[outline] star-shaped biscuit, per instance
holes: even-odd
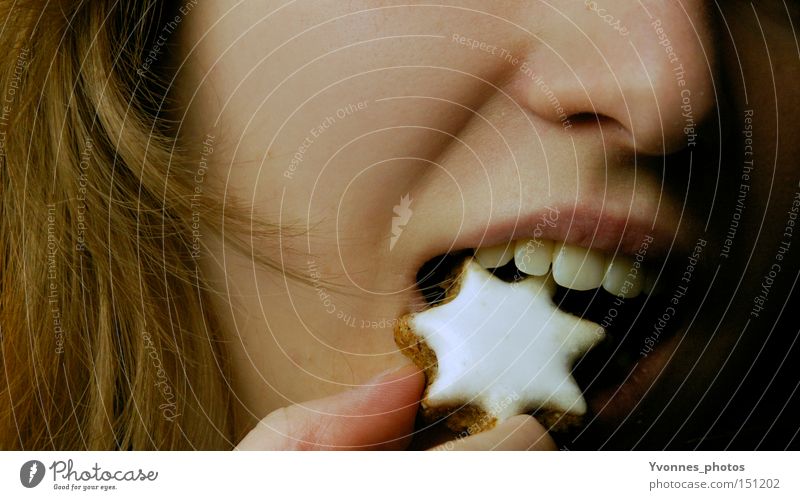
[[[419,313],[403,316],[396,329],[395,338],[405,354],[427,372],[428,384],[422,404],[422,414],[430,420],[447,416],[450,427],[458,430],[467,429],[472,433],[491,428],[498,422],[515,415],[533,412],[549,426],[564,427],[586,412],[586,403],[571,373],[574,362],[604,338],[605,332],[599,325],[560,310],[552,301],[556,286],[550,277],[530,277],[514,283],[503,282],[470,258],[462,264],[455,286],[448,296],[447,302]]]

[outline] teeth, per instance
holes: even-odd
[[[543,276],[548,273],[552,259],[554,243],[552,240],[531,240],[518,240],[515,245],[514,258],[516,267],[521,271],[529,275]]]
[[[508,263],[514,256],[514,244],[512,243],[477,249],[475,253],[475,258],[481,266],[488,269],[501,267]]]
[[[599,287],[602,282],[605,269],[604,255],[598,251],[560,243],[555,246],[553,256],[553,277],[556,283],[564,287],[576,290],[588,290]]]
[[[624,298],[634,298],[641,293],[652,294],[656,273],[643,267],[634,269],[634,261],[630,256],[618,255],[613,258],[598,251],[543,239],[525,239],[491,247],[480,248],[475,251],[475,259],[483,268],[491,269],[504,266],[513,259],[518,270],[528,275],[545,276],[552,269],[553,278],[557,284],[563,287],[581,291],[590,290],[601,286],[610,294]]]
[[[642,268],[634,269],[634,260],[625,256],[617,256],[612,259],[608,259],[602,285],[605,290],[614,295],[624,298],[632,298],[638,296],[642,289]]]

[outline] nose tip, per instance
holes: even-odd
[[[531,70],[523,84],[526,103],[534,113],[548,120],[561,122],[566,128],[570,128],[572,118],[589,114],[611,119],[627,131],[622,135],[630,147],[643,154],[666,155],[696,144],[699,126],[710,117],[715,107],[715,91],[712,73],[713,57],[704,41],[707,37],[702,25],[688,23],[685,12],[679,16],[662,12],[663,17],[651,19],[642,11],[625,19],[631,33],[622,37],[618,31],[591,27],[592,17],[575,30],[563,33],[564,42],[539,46],[531,55]]]

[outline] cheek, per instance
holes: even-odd
[[[289,200],[303,208],[309,201],[314,185],[330,192],[325,202],[340,198],[356,175],[381,161],[402,157],[433,158],[451,134],[455,134],[478,98],[474,90],[476,79],[492,79],[503,65],[502,59],[452,41],[453,34],[479,30],[484,39],[504,38],[511,47],[521,35],[508,36],[509,25],[490,16],[475,14],[468,9],[416,7],[386,9],[382,2],[342,2],[323,5],[301,3],[268,13],[268,9],[240,8],[212,28],[208,43],[200,45],[195,56],[201,69],[210,68],[202,101],[221,103],[218,119],[236,146],[229,149],[234,170],[227,185],[273,207],[286,188]],[[393,174],[400,182],[416,173],[399,165]],[[465,109],[451,103],[464,103]]]

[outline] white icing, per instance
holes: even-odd
[[[543,407],[580,415],[586,412],[586,403],[579,388],[570,373],[574,362],[604,337],[604,330],[598,325],[558,309],[552,300],[556,288],[550,277],[529,277],[513,284],[501,281],[471,259],[465,264],[459,294],[450,302],[413,315],[411,325],[415,334],[422,337],[438,357],[438,373],[429,388],[424,404],[428,406],[459,406],[468,402],[479,406],[499,421]]]

